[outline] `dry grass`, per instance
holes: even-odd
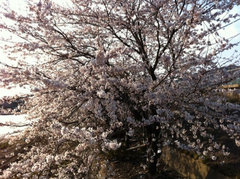
[[[230,102],[240,104],[240,93],[238,92],[227,92],[223,95],[228,98],[226,99]]]

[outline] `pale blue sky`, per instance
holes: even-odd
[[[234,37],[231,41],[229,42],[235,43],[240,42],[240,20],[236,22],[220,31],[219,31],[222,36],[228,38]],[[240,43],[239,45],[234,47],[233,49],[226,51],[219,56],[224,57],[229,57],[233,54],[235,50],[238,50],[240,54]],[[235,8],[234,6],[233,12],[236,13],[240,13],[240,6],[236,6]],[[240,66],[240,59],[238,56],[238,63]],[[240,18],[239,16],[238,18]],[[237,36],[235,37],[233,36]]]

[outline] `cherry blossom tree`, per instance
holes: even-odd
[[[26,6],[26,14],[20,14],[3,5],[1,12],[2,23],[0,25],[2,32],[9,31],[13,36],[12,43],[6,43],[5,50],[9,52],[9,58],[15,61],[16,66],[1,62],[5,67],[0,72],[2,86],[25,85],[30,85],[34,95],[30,100],[31,109],[29,113],[30,118],[37,118],[38,122],[24,134],[25,141],[32,144],[31,148],[26,149],[25,153],[19,156],[19,161],[14,163],[4,171],[2,176],[8,178],[22,177],[29,178],[33,177],[82,178],[91,178],[90,173],[92,164],[100,154],[106,154],[112,151],[123,152],[130,149],[134,150],[141,148],[145,153],[145,164],[150,175],[156,175],[162,150],[165,145],[193,151],[200,155],[205,155],[217,160],[216,153],[222,152],[227,156],[231,150],[224,144],[218,142],[215,136],[221,133],[227,134],[239,147],[240,134],[239,105],[228,103],[224,98],[220,97],[216,89],[221,85],[230,81],[240,74],[236,71],[231,73],[219,67],[218,54],[233,47],[229,40],[220,36],[218,32],[226,25],[239,18],[239,14],[230,14],[229,11],[235,6],[240,4],[238,0],[197,0],[193,1],[185,0],[130,0],[126,1],[114,0],[71,0],[65,8],[56,1],[44,0],[38,2],[28,0]],[[230,63],[234,63],[234,59],[225,59]]]

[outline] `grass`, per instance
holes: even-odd
[[[240,104],[240,93],[234,92],[226,92],[224,95],[227,99],[228,102]]]

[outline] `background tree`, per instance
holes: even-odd
[[[2,175],[8,178],[13,177],[54,176],[60,178],[73,177],[77,178],[88,177],[91,164],[99,153],[108,153],[112,151],[123,151],[136,146],[142,146],[146,154],[146,164],[151,175],[156,174],[162,147],[169,145],[194,151],[201,155],[207,155],[216,160],[215,153],[221,151],[226,154],[231,150],[215,140],[216,131],[222,131],[229,135],[239,147],[239,116],[234,115],[239,111],[239,106],[228,103],[218,95],[214,89],[236,77],[237,72],[231,74],[218,67],[218,54],[232,47],[228,40],[219,36],[218,31],[224,23],[231,23],[238,15],[227,14],[235,5],[239,5],[239,1],[231,0],[203,0],[199,1],[177,0],[160,1],[154,0],[130,0],[126,1],[114,0],[72,0],[66,8],[52,1],[45,0],[37,2],[27,1],[27,15],[19,14],[3,6],[1,11],[3,20],[8,19],[11,23],[0,23],[1,31],[8,31],[21,38],[12,45],[6,45],[6,49],[18,65],[12,66],[5,64],[7,68],[1,70],[1,80],[4,87],[14,84],[29,85],[33,88],[32,109],[29,113],[30,117],[40,119],[28,132],[26,142],[34,142],[33,147],[8,169]]]

